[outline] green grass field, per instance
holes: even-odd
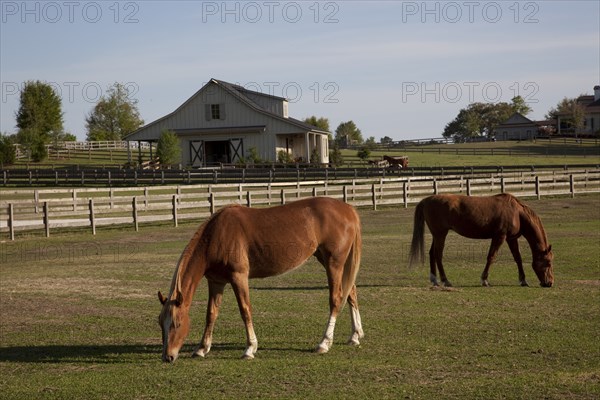
[[[384,154],[396,156],[401,155],[408,155],[412,167],[468,166],[551,165],[596,164],[600,163],[600,147],[596,141],[590,140],[578,143],[571,139],[564,142],[560,139],[555,139],[551,142],[540,140],[536,142],[524,141],[520,142],[510,141],[450,144],[432,144],[416,146],[409,146],[405,149],[399,148],[372,151],[369,159],[380,159]],[[36,163],[21,159],[12,168],[59,168],[77,165],[81,167],[124,166],[128,160],[127,150],[111,150],[95,149],[91,151],[82,150],[65,153],[59,157],[52,155],[41,163]],[[341,150],[345,163],[344,167],[361,167],[367,165],[357,157],[357,150]],[[132,152],[132,161],[137,162],[138,153],[135,148]],[[149,151],[143,150],[143,160],[149,160]],[[459,154],[452,153],[456,150]]]
[[[192,311],[192,330],[181,356],[172,366],[160,362],[161,340],[157,319],[160,308],[155,292],[168,290],[175,263],[198,223],[179,226],[142,226],[140,232],[103,228],[95,238],[75,232],[58,233],[47,239],[37,235],[0,243],[0,395],[2,399],[31,399],[298,398],[449,399],[462,398],[495,399],[599,399],[600,395],[600,195],[571,198],[552,198],[528,202],[542,218],[555,254],[555,287],[542,290],[530,266],[531,256],[524,239],[520,243],[531,288],[519,287],[516,268],[505,244],[490,274],[491,288],[479,287],[479,277],[485,261],[488,241],[466,241],[450,233],[445,255],[448,276],[455,286],[450,290],[431,290],[428,280],[428,268],[407,268],[407,253],[411,234],[413,209],[389,208],[376,211],[359,210],[363,223],[363,260],[357,282],[360,306],[366,335],[358,349],[344,345],[351,328],[346,308],[338,321],[335,344],[326,356],[312,353],[321,336],[328,316],[326,278],[322,267],[314,260],[292,273],[264,280],[251,281],[251,293],[259,350],[254,361],[240,360],[246,339],[233,292],[227,289],[215,332],[213,348],[206,359],[190,359],[191,348],[201,339],[207,293],[206,282],[200,285]]]
[[[493,166],[532,165],[550,165],[595,164],[600,163],[600,147],[594,142],[580,144],[572,143],[562,143],[559,139],[550,143],[546,141],[530,142],[493,142],[427,145],[407,147],[406,149],[396,148],[372,151],[369,159],[380,159],[385,154],[392,156],[409,156],[409,167]],[[358,158],[356,150],[343,150],[342,154],[345,162],[355,167],[364,163]]]

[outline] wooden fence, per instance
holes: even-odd
[[[175,227],[181,220],[195,220],[199,223],[219,208],[227,204],[236,203],[257,207],[281,204],[308,196],[327,196],[340,199],[357,207],[401,206],[406,207],[432,194],[443,193],[462,193],[468,195],[486,195],[509,192],[517,196],[539,198],[543,196],[567,195],[573,197],[577,194],[600,192],[600,169],[562,172],[525,172],[503,176],[495,174],[485,177],[448,176],[442,177],[413,177],[366,179],[354,179],[332,183],[325,181],[312,181],[291,183],[198,185],[184,186],[160,186],[137,188],[91,188],[23,190],[2,190],[0,204],[0,232],[7,233],[12,241],[17,231],[43,230],[48,237],[51,231],[58,228],[88,227],[94,235],[98,227],[117,224],[132,225],[137,232],[140,224],[161,221],[171,221]]]
[[[261,167],[239,167],[207,168],[191,170],[179,169],[146,170],[140,169],[98,168],[42,169],[9,169],[1,171],[0,184],[5,187],[21,187],[94,186],[121,187],[153,185],[182,185],[260,182],[264,183],[325,180],[330,181],[366,178],[373,179],[378,178],[461,175],[469,175],[473,178],[482,174],[498,174],[519,173],[523,171],[578,171],[584,169],[598,169],[600,165],[596,164],[561,165],[532,165],[444,167],[410,167],[405,170],[394,168],[364,168],[364,163],[362,168],[324,168],[298,165],[286,167],[265,165]]]

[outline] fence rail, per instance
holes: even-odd
[[[339,180],[334,183],[323,180],[288,182],[175,186],[159,186],[151,187],[3,190],[0,202],[0,232],[6,232],[11,240],[15,240],[15,233],[19,231],[43,230],[48,237],[55,228],[88,227],[93,235],[100,226],[120,224],[132,225],[137,232],[140,224],[161,221],[171,221],[176,227],[181,220],[196,220],[200,222],[222,206],[233,203],[243,204],[252,207],[281,204],[308,196],[326,196],[340,199],[357,207],[369,207],[373,209],[383,205],[407,207],[432,194],[445,193],[461,193],[474,196],[508,192],[520,197],[534,197],[564,195],[574,197],[579,194],[600,192],[600,168],[595,170],[522,172],[518,174],[500,175],[493,174],[486,177],[455,175],[451,176],[405,177]]]

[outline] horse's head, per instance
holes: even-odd
[[[532,266],[539,280],[542,287],[552,287],[554,279],[553,270],[553,254],[550,245],[547,249],[540,252],[534,255],[533,260]]]
[[[188,310],[184,310],[182,294],[178,291],[174,298],[167,299],[158,291],[158,298],[163,306],[158,320],[162,333],[162,341],[163,345],[162,360],[165,362],[174,362],[178,356],[180,350],[189,332],[190,326],[189,315]]]

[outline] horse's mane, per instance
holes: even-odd
[[[187,262],[192,255],[195,247],[197,247],[198,243],[201,239],[206,228],[226,209],[239,206],[236,203],[231,205],[228,205],[218,210],[202,223],[186,246],[181,254],[176,266],[173,276],[170,289],[169,299],[173,300],[177,292],[181,292],[181,275],[183,274],[182,265],[187,265]]]
[[[523,211],[522,215],[524,215],[526,219],[530,222],[533,227],[538,229],[541,233],[543,240],[547,242],[547,237],[540,218],[534,211],[534,210],[520,200],[516,197],[512,196],[513,201],[519,205]]]

